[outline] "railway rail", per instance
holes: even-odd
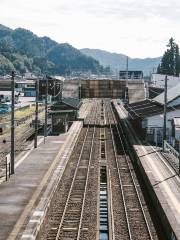
[[[115,186],[114,188],[112,183],[112,192],[114,189],[113,202],[115,206],[113,210],[114,231],[112,239],[141,239],[150,240],[154,239],[153,235],[150,228],[150,225],[146,216],[145,210],[139,194],[139,185],[134,177],[132,165],[131,167],[130,163],[130,159],[129,159],[127,146],[125,141],[125,137],[121,127],[122,126],[118,127],[112,108],[108,106],[109,110],[106,118],[111,118],[111,123],[114,118],[114,124],[110,124],[110,129],[107,129],[107,134],[111,140],[108,145],[109,149],[111,149],[111,160],[109,161],[110,171],[113,171],[111,175],[112,182],[116,182]],[[117,192],[119,192],[119,200],[117,201]],[[121,229],[118,223],[121,223],[122,228]],[[119,202],[118,207],[116,201]],[[122,206],[120,208],[120,202]]]
[[[35,130],[33,126],[31,126],[32,118],[31,117],[26,119],[26,120],[27,121],[23,120],[19,123],[21,124],[16,125],[15,132],[15,155],[17,155],[21,152],[26,150],[30,142],[28,140],[34,134]],[[6,166],[6,155],[10,153],[11,149],[11,140],[10,133],[6,133],[5,135],[0,136],[0,160],[0,177],[4,177]],[[43,112],[41,110],[39,116],[42,121],[43,116]],[[41,129],[41,128],[42,127],[38,128]],[[5,141],[5,142],[2,141],[6,140]]]
[[[109,100],[95,100],[90,113],[86,119],[84,125],[70,159],[51,202],[44,222],[40,232],[40,239],[57,240],[87,240],[119,240],[158,239],[156,232],[153,225],[138,182],[128,154],[128,149],[123,131],[116,120],[111,104]]]
[[[169,167],[173,169],[178,175],[180,171],[180,164],[179,159],[174,156],[174,155],[167,152],[165,152],[161,151],[162,158],[159,158],[159,155],[158,150],[155,149],[152,145],[148,144],[149,148],[153,149],[152,150],[152,152],[156,152],[158,158],[162,161],[162,159],[167,163]],[[134,133],[133,135],[135,142],[139,144],[139,145],[143,145],[141,141],[137,138],[135,133],[131,126],[129,125],[128,121],[124,121],[124,123],[127,129],[130,128],[132,133]],[[125,119],[127,118],[127,113],[123,106],[120,105],[122,104],[117,104],[121,107],[119,108],[121,116]]]

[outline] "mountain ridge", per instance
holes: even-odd
[[[82,53],[77,49],[72,46],[68,43],[59,43],[46,36],[42,37],[38,37],[37,35],[30,31],[23,28],[17,28],[13,30],[1,24],[0,27],[0,75],[9,74],[13,70],[14,70],[23,75],[26,72],[31,72],[39,74],[64,75],[69,74],[73,72],[83,72],[102,73],[107,70],[101,66],[98,61],[89,56]]]
[[[127,56],[127,55],[119,53],[109,52],[105,50],[96,49],[84,48],[82,49],[80,49],[80,51],[88,56],[90,56],[94,58],[100,62],[104,67],[110,66],[111,69],[115,72],[118,70],[126,70]],[[153,58],[149,57],[145,58],[134,58],[128,57],[129,59],[129,70],[141,70],[143,71],[145,75],[147,75],[154,70],[155,67],[156,69],[160,62],[162,57],[157,57]]]

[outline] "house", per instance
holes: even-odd
[[[174,107],[180,105],[180,83],[178,84],[172,88],[168,89],[167,94],[167,106],[171,106]],[[164,92],[162,93],[153,99],[155,101],[161,104],[164,104]]]
[[[164,92],[154,98],[130,104],[126,104],[126,108],[129,113],[129,117],[138,131],[145,139],[152,143],[161,144],[162,142],[163,128],[164,106]],[[167,138],[168,142],[175,146],[178,139],[179,123],[178,119],[180,118],[180,83],[173,87],[167,90],[167,123],[166,121],[167,129]]]
[[[174,139],[173,144],[174,147],[179,151],[180,151],[180,117],[175,117],[174,119],[173,117],[172,124],[172,135]]]
[[[17,80],[15,84],[15,87],[16,91],[21,92],[19,93],[24,93],[22,94],[26,97],[34,97],[36,96],[35,81],[36,80]]]
[[[165,80],[166,75],[153,73],[151,76],[151,85],[155,87],[162,88],[164,88]],[[180,83],[180,77],[172,76],[168,76],[168,83],[167,85],[168,89],[169,89],[175,86]]]
[[[148,99],[140,102],[138,102],[131,104],[127,104],[125,107],[129,114],[129,118],[132,123],[137,131],[141,136],[142,138],[147,140],[148,141],[157,145],[161,145],[162,143],[163,130],[164,118],[164,105],[161,103],[157,101]],[[174,137],[172,123],[173,119],[177,117],[180,117],[180,105],[176,106],[177,107],[169,106],[167,108],[167,119],[166,124],[167,128],[166,131],[167,137],[167,141],[173,145]]]

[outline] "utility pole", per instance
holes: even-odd
[[[14,118],[15,102],[15,84],[14,80],[15,76],[15,72],[13,71],[12,70],[11,86],[11,174],[14,174],[15,170],[14,169],[15,162],[14,164],[15,156],[15,128],[14,126],[15,122]]]
[[[45,117],[44,132],[44,142],[45,144],[45,139],[47,136],[47,124],[48,114],[47,110],[48,106],[47,107],[48,103],[47,105],[48,101],[48,80],[47,75],[45,80],[46,82],[46,87],[45,92],[46,90],[45,97]]]
[[[164,117],[163,132],[163,151],[165,151],[165,145],[164,141],[168,140],[167,139],[166,132],[166,126],[167,114],[166,116],[167,112],[167,79],[168,81],[167,76],[166,74],[165,78],[165,82],[164,95]]]
[[[180,138],[179,140],[179,171],[178,172],[180,176]]]
[[[127,55],[126,69],[126,78],[128,81],[129,76],[128,78],[129,73],[128,75],[129,65],[129,59]]]
[[[38,130],[38,106],[39,92],[39,79],[37,79],[35,84],[36,86],[36,99],[35,114],[35,135],[34,144],[34,148],[37,148],[37,144]]]

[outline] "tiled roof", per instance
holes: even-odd
[[[62,99],[62,102],[67,105],[76,109],[79,109],[81,105],[81,101],[79,99],[71,98],[66,98]]]
[[[131,104],[124,105],[129,114],[129,117],[133,119],[149,117],[150,116],[152,116],[163,113],[164,109],[164,105],[152,100],[148,100],[150,99]],[[168,106],[167,111],[173,111],[176,109]]]
[[[180,96],[180,83],[174,87],[167,90],[167,101],[168,103],[172,101],[178,97]],[[153,99],[154,100],[162,104],[164,103],[164,92],[162,93]]]

